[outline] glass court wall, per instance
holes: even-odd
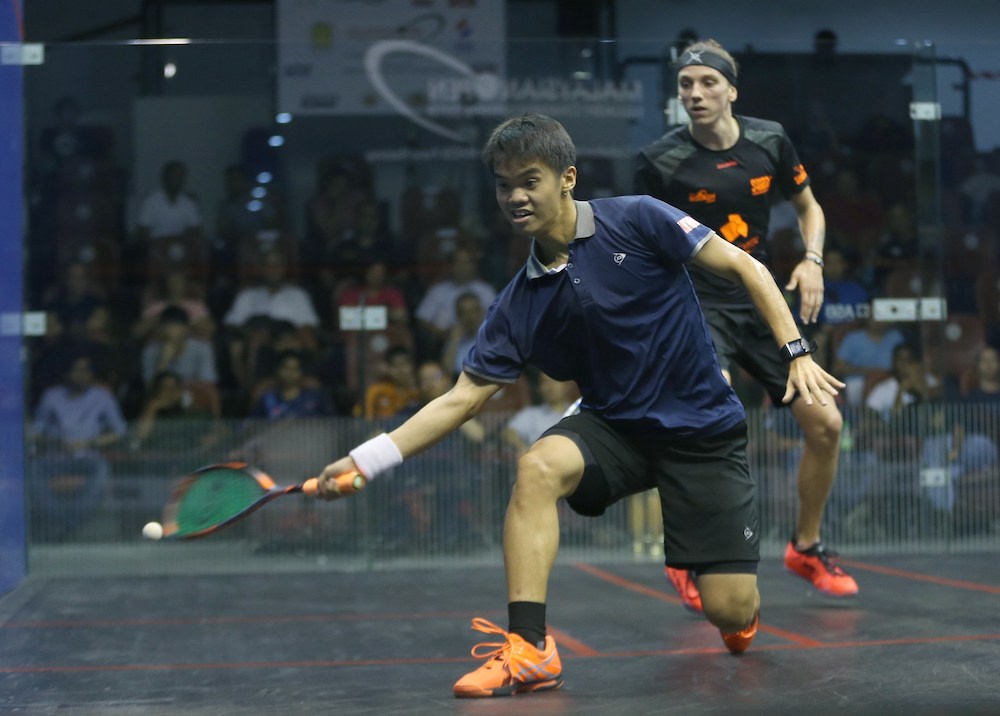
[[[452,376],[451,331],[433,328],[420,308],[436,283],[470,266],[488,292],[498,291],[523,264],[529,243],[511,234],[495,206],[491,178],[477,155],[491,128],[508,115],[537,110],[563,121],[578,146],[578,200],[630,193],[636,152],[678,121],[668,45],[570,40],[473,42],[459,32],[446,43],[411,37],[357,39],[343,52],[329,34],[339,31],[316,21],[286,43],[187,41],[47,44],[42,64],[26,65],[26,305],[36,329],[26,336],[26,464],[31,570],[162,570],[178,565],[225,569],[385,566],[419,561],[500,560],[501,524],[520,448],[506,430],[517,411],[541,400],[535,374],[506,389],[468,429],[370,485],[361,496],[331,504],[287,498],[209,540],[181,545],[144,544],[139,529],[158,515],[175,477],[206,463],[239,459],[258,465],[281,482],[301,481],[372,434],[397,424],[428,392],[389,417],[392,391],[379,392],[403,349],[413,367]],[[738,112],[782,121],[795,144],[829,223],[827,246],[837,250],[844,280],[827,291],[828,320],[813,330],[828,368],[851,330],[896,331],[911,345],[924,375],[921,401],[876,411],[865,402],[890,370],[848,374],[840,472],[827,509],[824,539],[844,553],[996,549],[1000,527],[997,403],[971,401],[983,349],[996,340],[998,196],[961,190],[976,171],[997,173],[996,156],[974,148],[969,118],[938,97],[941,68],[932,43],[900,42],[863,55],[805,56],[775,42],[775,52],[734,52],[743,67]],[[760,491],[764,554],[779,554],[794,528],[801,435],[786,410],[775,409],[745,374],[733,378],[750,416],[752,466]],[[562,559],[661,559],[657,500],[640,495],[591,520],[562,511]],[[100,387],[111,412],[101,429],[118,437],[80,444],[60,432],[54,389],[70,380]],[[786,206],[778,206],[771,225],[771,265],[781,287],[804,250]],[[296,288],[292,312],[238,304],[245,291],[270,282]],[[289,384],[308,397],[290,409],[275,397]],[[860,292],[837,294],[849,277]]]

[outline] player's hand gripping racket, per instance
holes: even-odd
[[[203,467],[178,481],[163,511],[162,534],[163,539],[190,539],[203,537],[215,533],[252,513],[273,499],[293,493],[316,495],[318,491],[318,478],[311,478],[299,484],[283,486],[276,485],[271,476],[243,462],[231,462]],[[348,472],[335,477],[340,493],[349,494],[363,489],[367,480],[358,472]]]

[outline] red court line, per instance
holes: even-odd
[[[674,604],[680,604],[680,599],[664,592],[653,589],[588,564],[580,563],[573,563],[574,567],[597,578],[628,590]],[[824,643],[796,633],[773,627],[761,622],[759,630],[787,640],[804,647],[821,647]]]
[[[588,657],[601,656],[601,652],[598,651],[560,630],[557,630],[550,625],[546,627],[548,633],[555,638],[560,648],[564,647],[575,655]]]
[[[159,664],[136,664],[25,666],[0,666],[0,674],[11,673],[55,673],[165,671],[229,669],[330,668],[379,666],[401,666],[469,663],[469,657],[437,657],[433,658],[405,658],[350,660],[312,660],[257,662],[226,662]],[[915,645],[983,641],[1000,641],[999,634],[860,641],[833,643],[824,643],[809,647],[791,644],[757,645],[743,658],[752,658],[756,652],[838,648],[843,649],[891,646],[911,646]],[[722,654],[729,653],[722,646],[714,647],[655,650],[635,650],[615,652],[602,652],[591,655],[566,655],[567,660],[597,658],[606,659],[675,656],[683,656],[695,654]]]
[[[857,561],[838,558],[838,563],[857,569],[916,581],[920,581],[945,586],[994,594],[1000,594],[1000,587],[959,580],[945,578],[888,567],[873,565]]]

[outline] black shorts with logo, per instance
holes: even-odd
[[[727,307],[703,306],[703,312],[711,333],[721,367],[730,371],[733,363],[743,368],[766,389],[775,407],[783,407],[782,399],[786,389],[789,367],[781,358],[773,335],[767,325],[753,307]]]
[[[579,414],[567,417],[548,430],[544,435],[562,435],[573,440],[584,456],[585,468],[581,483],[567,501],[573,511],[586,516],[600,516],[609,506],[630,495],[656,488],[660,495],[664,521],[664,548],[667,565],[680,567],[702,566],[717,563],[742,563],[738,568],[718,571],[753,572],[759,559],[759,530],[755,484],[750,474],[746,455],[747,425],[742,423],[720,435],[703,438],[678,438],[657,434],[624,432],[592,412],[584,411]]]

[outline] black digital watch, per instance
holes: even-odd
[[[799,338],[784,345],[779,351],[780,355],[784,362],[789,363],[799,357],[813,353],[817,350],[818,346],[816,340],[807,340],[803,338]]]

